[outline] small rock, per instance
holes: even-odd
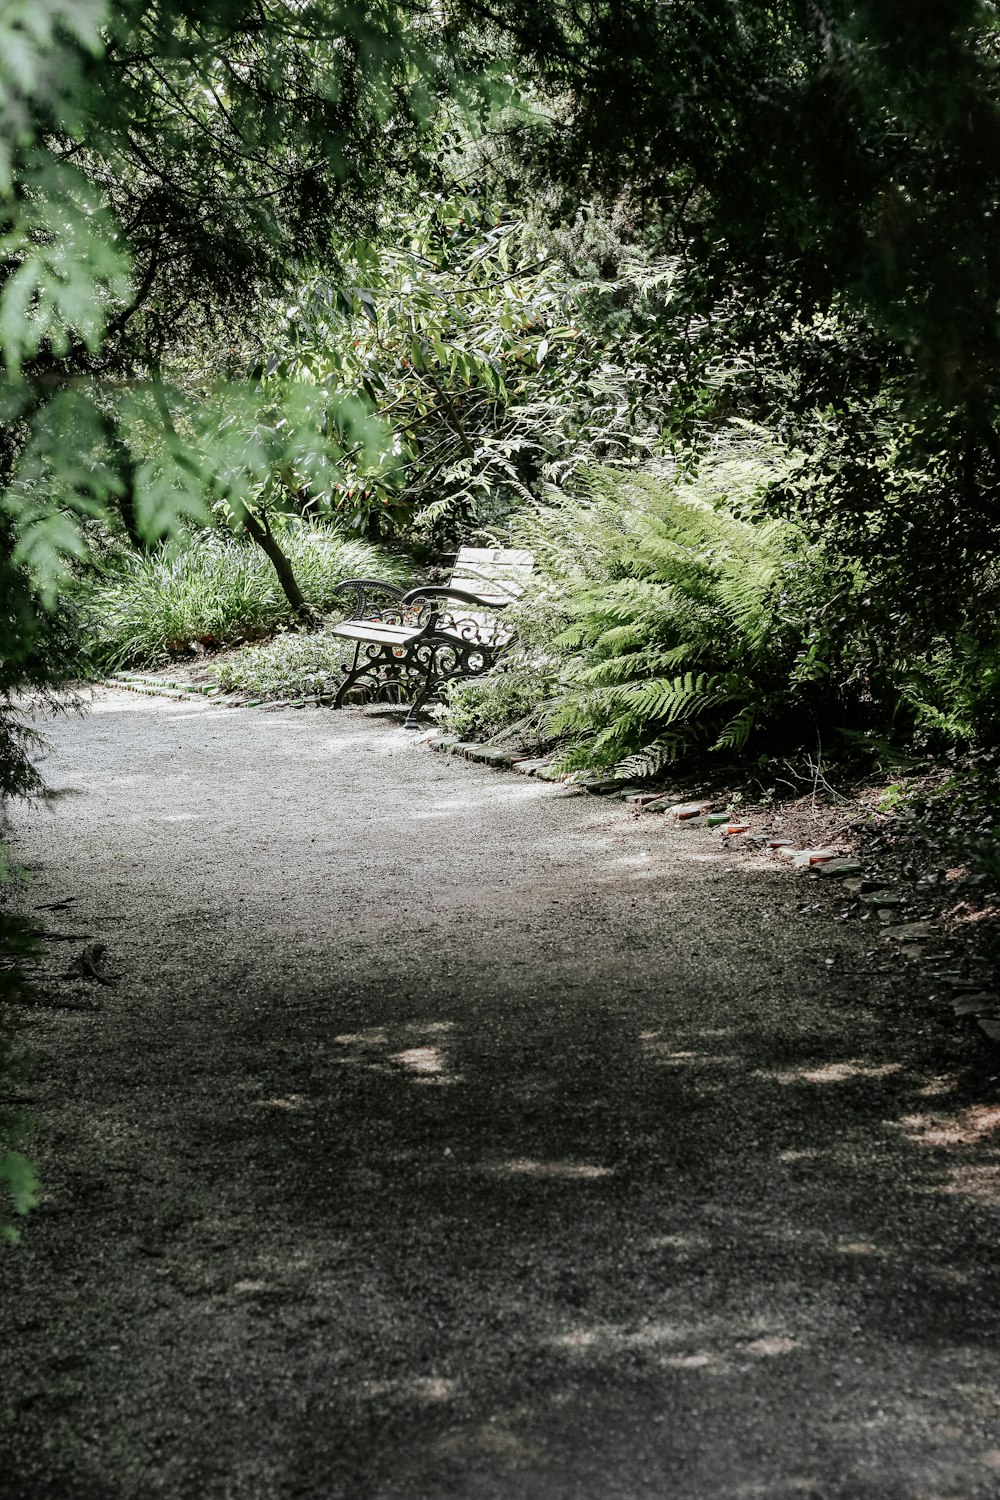
[[[953,1009],[956,1016],[981,1015],[995,1015],[1000,1007],[1000,996],[995,992],[984,992],[966,995],[953,1002]]]
[[[678,821],[686,821],[703,815],[710,812],[712,805],[711,801],[674,804],[669,810]]]
[[[978,1018],[978,1023],[981,1029],[989,1039],[996,1041],[1000,1041],[1000,1016],[984,1016]]]
[[[933,936],[933,932],[929,922],[914,922],[901,925],[887,932],[885,936],[890,939],[904,944],[922,942]]]

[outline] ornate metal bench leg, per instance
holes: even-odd
[[[435,673],[436,651],[431,647],[429,654],[426,672],[420,691],[411,706],[402,727],[414,729],[422,727],[418,717],[428,699],[434,695],[438,685]]]
[[[343,680],[335,695],[332,707],[338,709],[342,707],[346,693],[353,687],[355,683],[363,674],[355,669],[352,669]]]
[[[337,709],[343,706],[343,700],[346,690],[352,685],[357,675],[361,642],[356,642],[351,666],[337,691],[331,707]]]
[[[411,706],[407,716],[401,727],[408,729],[415,729],[423,727],[418,716],[421,712],[425,703],[430,695],[429,689],[424,688],[419,696]]]
[[[439,696],[442,688],[452,682],[467,681],[479,676],[493,664],[495,653],[488,647],[478,642],[448,642],[439,645],[431,652],[424,681],[419,694],[413,704],[403,727],[410,728],[420,727],[418,717],[427,702]]]
[[[381,648],[375,649],[367,648],[362,656],[363,642],[359,642],[356,647],[353,661],[334,697],[333,708],[339,708],[343,706],[346,695],[358,682],[368,678],[370,686],[375,687],[384,668],[394,664],[394,658],[391,652]]]

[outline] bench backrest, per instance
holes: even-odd
[[[533,554],[525,550],[505,548],[482,548],[464,547],[459,550],[449,582],[450,586],[478,596],[485,603],[496,605],[515,602],[523,593],[525,582],[534,565]]]

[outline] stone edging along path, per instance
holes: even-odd
[[[333,694],[317,694],[291,699],[254,699],[226,693],[218,686],[204,685],[156,676],[123,671],[110,676],[101,685],[113,689],[133,692],[147,696],[159,696],[176,699],[209,698],[222,706],[234,708],[260,708],[266,710],[274,710],[292,707],[321,706],[332,704]]]
[[[594,773],[562,775],[554,769],[555,757],[526,755],[431,730],[418,736],[418,742],[437,752],[447,753],[481,764],[555,783],[561,796],[597,796],[624,801],[638,814],[663,814],[673,825],[719,829],[723,847],[735,850],[734,840],[759,853],[769,852],[788,863],[791,869],[837,882],[845,895],[855,898],[879,923],[883,941],[914,957],[928,941],[943,936],[929,920],[897,922],[896,918],[905,897],[878,878],[867,877],[861,864],[847,852],[833,847],[799,847],[790,839],[753,831],[753,823],[721,809],[713,799],[679,802],[662,792]],[[252,699],[224,693],[220,688],[152,675],[122,671],[107,679],[106,687],[181,700],[210,698],[221,707],[253,708],[265,711],[331,705],[333,694],[314,694],[291,699]],[[975,1022],[986,1037],[1000,1043],[1000,993],[953,967],[926,975],[949,993],[953,1011],[959,1019]]]

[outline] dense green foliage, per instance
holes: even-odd
[[[778,426],[823,472],[806,501],[818,524],[836,527],[838,543],[884,567],[887,587],[936,614],[963,603],[969,560],[997,546],[1000,442],[1000,247],[993,224],[1000,193],[1000,82],[996,9],[980,0],[907,8],[877,0],[757,5],[740,0],[596,1],[580,9],[549,0],[527,10],[503,0],[484,6],[469,0],[465,8],[530,62],[553,99],[548,114],[510,132],[557,219],[599,186],[609,201],[623,193],[650,241],[676,253],[675,306],[694,318],[696,357],[677,366],[692,395],[721,363],[728,368],[724,406]]]
[[[800,518],[775,517],[776,498],[808,489],[813,480],[808,458],[745,426],[720,432],[693,472],[679,465],[671,472],[600,470],[585,475],[573,494],[524,518],[516,538],[536,555],[535,584],[520,609],[518,645],[491,678],[453,688],[444,721],[464,735],[516,732],[524,739],[561,745],[566,767],[618,766],[629,775],[650,774],[674,760],[696,756],[836,751],[881,753],[887,741],[940,753],[995,735],[999,653],[979,634],[952,640],[928,623],[925,629],[887,630],[877,581],[861,562],[819,536]]]
[[[446,543],[502,523],[522,504],[568,482],[580,467],[603,459],[628,461],[661,444],[668,408],[667,393],[633,338],[614,343],[588,313],[591,304],[610,297],[651,307],[662,287],[662,268],[632,265],[609,286],[570,268],[520,210],[485,195],[423,194],[413,206],[386,217],[380,244],[362,240],[339,247],[343,281],[332,284],[328,273],[309,279],[286,316],[288,350],[275,369],[326,390],[337,408],[358,400],[381,444],[353,445],[338,454],[342,475],[332,487],[333,503],[352,526],[378,534],[397,532],[418,545]]]
[[[196,533],[150,551],[136,552],[122,546],[106,559],[97,574],[88,576],[76,589],[78,622],[88,641],[93,666],[99,670],[160,665],[193,647],[213,649],[241,640],[265,637],[289,622],[289,607],[269,562],[260,550],[222,530]],[[363,541],[344,539],[323,526],[295,523],[278,532],[283,551],[291,562],[308,605],[318,613],[332,608],[334,587],[346,578],[373,575],[405,581],[409,574],[401,563]]]
[[[838,646],[836,624],[849,610],[862,582],[855,569],[836,566],[820,545],[809,544],[800,527],[760,515],[767,491],[794,467],[794,458],[752,432],[740,431],[723,438],[694,478],[679,472],[662,476],[606,470],[590,473],[572,498],[539,510],[523,525],[520,540],[534,552],[539,579],[524,608],[520,643],[496,685],[470,686],[456,691],[453,712],[466,726],[473,707],[492,725],[518,707],[502,677],[524,675],[537,702],[544,682],[548,696],[535,731],[566,742],[566,765],[626,765],[631,774],[651,770],[696,750],[743,750],[757,730],[779,723],[789,739],[815,731],[815,714],[830,715],[829,683]],[[847,684],[853,670],[840,661],[838,684]],[[860,640],[855,645],[855,667],[864,650]]]

